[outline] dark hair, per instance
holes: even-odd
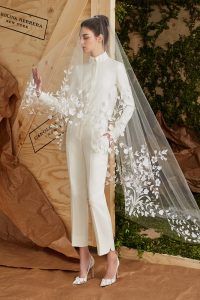
[[[108,41],[109,35],[109,28],[108,30],[109,24],[109,20],[107,16],[103,15],[96,15],[91,18],[87,19],[82,22],[80,26],[82,27],[86,27],[93,31],[93,34],[94,32],[95,36],[99,36],[101,34],[103,35],[104,41],[104,45],[106,45]]]

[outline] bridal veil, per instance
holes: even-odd
[[[186,180],[167,140],[138,81],[125,52],[114,30],[107,24],[109,31],[109,41],[105,50],[109,56],[123,65],[123,69],[126,75],[125,79],[130,85],[124,84],[121,94],[116,95],[110,92],[111,102],[115,96],[116,104],[108,129],[114,134],[114,143],[108,150],[109,154],[115,154],[115,172],[114,176],[108,170],[106,183],[113,182],[122,186],[124,197],[124,212],[128,218],[145,227],[152,228],[175,239],[188,243],[200,243],[200,210],[190,190]],[[37,99],[35,88],[32,76],[28,80],[21,106],[27,114],[47,114],[48,118],[54,118],[55,122],[51,129],[52,139],[62,150],[64,144],[63,140],[68,122],[79,122],[90,107],[85,104],[85,100],[90,92],[92,78],[85,83],[84,79],[89,57],[83,53],[79,39],[80,24],[77,25],[72,33],[64,38],[40,60],[37,67],[43,79],[43,89],[49,97],[49,102],[45,105]],[[127,123],[123,123],[124,114],[128,97],[133,97],[135,108]],[[98,22],[104,37],[105,20],[98,15],[93,17]]]

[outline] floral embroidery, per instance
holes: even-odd
[[[119,153],[119,150],[115,151],[117,164],[116,173],[113,177],[109,172],[107,172],[106,185],[113,181],[116,186],[116,183],[120,183],[123,187],[125,200],[125,212],[128,216],[139,217],[161,217],[167,220],[170,226],[171,230],[176,232],[179,237],[183,237],[185,241],[199,243],[200,241],[200,227],[196,222],[196,218],[192,217],[189,213],[183,211],[178,213],[171,207],[164,209],[161,205],[159,188],[161,184],[160,172],[163,168],[159,165],[159,161],[167,161],[167,149],[159,150],[154,150],[154,154],[150,155],[146,146],[142,144],[140,151],[136,151],[133,153],[132,147],[128,147],[123,142],[119,145],[122,149],[122,153]]]
[[[97,153],[101,152],[102,153],[106,153],[104,154],[108,153],[109,143],[108,137],[106,136],[101,136],[96,142],[92,144],[92,147],[93,151],[97,152]]]
[[[32,78],[27,84],[27,85],[21,107],[23,109],[27,109],[27,113],[34,114],[38,113],[39,115],[51,112],[52,114],[57,113],[59,117],[62,121],[68,122],[69,119],[73,119],[76,116],[79,120],[83,115],[84,105],[84,101],[81,99],[85,99],[88,97],[83,92],[83,90],[76,87],[71,91],[69,81],[72,73],[73,67],[69,67],[71,68],[64,70],[64,77],[62,81],[60,89],[54,93],[52,92],[46,92],[45,94],[56,101],[56,103],[52,100],[50,104],[48,103],[45,107],[44,103],[37,99],[34,81]]]

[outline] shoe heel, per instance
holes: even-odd
[[[95,274],[94,270],[94,266],[92,267],[91,268],[91,278],[94,278],[94,272]]]
[[[120,277],[119,276],[119,263],[120,265],[119,260],[118,258],[118,265],[116,274],[116,278]]]

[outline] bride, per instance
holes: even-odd
[[[80,32],[80,43],[82,48],[85,53],[90,53],[89,61],[85,66],[83,88],[91,81],[90,94],[85,101],[85,112],[84,116],[79,123],[73,122],[67,126],[66,140],[67,160],[71,186],[71,205],[72,209],[71,213],[72,225],[72,246],[80,247],[80,276],[76,277],[74,284],[79,284],[87,281],[87,275],[90,269],[94,268],[94,260],[89,251],[88,246],[88,205],[89,203],[97,244],[98,255],[103,255],[107,254],[107,268],[106,273],[101,283],[101,286],[113,283],[115,279],[119,262],[115,248],[111,219],[108,208],[104,191],[108,160],[108,149],[117,137],[118,131],[122,126],[125,127],[132,114],[134,107],[134,103],[133,98],[125,98],[126,106],[126,111],[120,123],[110,131],[108,128],[108,122],[112,115],[115,104],[115,96],[111,102],[108,95],[111,90],[117,92],[117,87],[119,88],[124,84],[128,85],[128,79],[125,72],[124,65],[110,58],[105,50],[105,45],[107,44],[109,32],[108,27],[108,18],[104,16],[98,16],[82,22]],[[56,99],[41,91],[42,85],[42,80],[37,69],[33,69],[33,76],[36,86],[36,92],[40,101],[42,101],[48,105],[56,105]],[[104,35],[100,34],[100,20],[102,24]],[[106,105],[106,114],[101,111],[103,105]],[[77,73],[82,71],[80,65]],[[76,85],[79,86],[80,82],[76,81]],[[86,113],[86,103],[88,110]],[[57,108],[59,112],[59,105]]]
[[[41,106],[57,113],[61,120],[65,120],[67,124],[66,136],[66,152],[71,191],[71,215],[72,229],[71,238],[72,246],[79,247],[80,259],[80,274],[74,279],[73,284],[81,284],[87,282],[89,270],[94,277],[94,259],[88,248],[88,208],[90,208],[97,246],[98,255],[107,255],[107,268],[99,286],[109,286],[117,280],[119,260],[115,247],[111,219],[106,201],[104,190],[106,180],[118,182],[123,186],[125,212],[129,218],[143,225],[159,230],[175,239],[190,243],[200,243],[200,212],[198,207],[172,151],[139,84],[126,55],[116,35],[111,31],[108,18],[103,15],[97,15],[82,22],[78,31],[78,45],[75,45],[70,67],[64,70],[65,75],[59,91],[52,93],[43,91],[42,77],[36,67],[32,71],[33,79],[26,90],[24,107]],[[114,152],[116,159],[116,173],[114,177],[107,171],[109,154]],[[112,46],[113,40],[115,44],[114,52]]]

